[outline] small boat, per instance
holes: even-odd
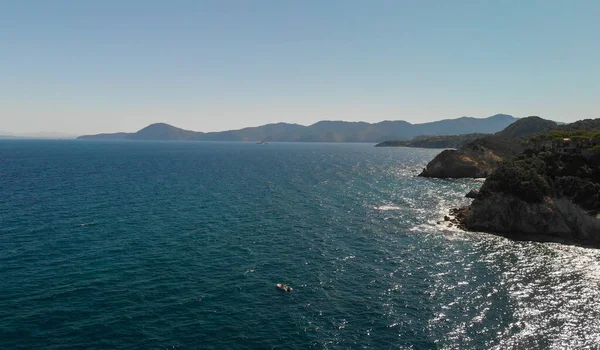
[[[276,284],[276,287],[281,290],[287,292],[292,292],[293,290],[293,288],[286,284],[281,283],[277,283],[279,284]]]
[[[262,142],[257,142],[257,144],[264,145],[268,144],[268,142],[266,141],[260,141]]]

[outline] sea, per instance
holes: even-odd
[[[600,250],[576,246],[511,240],[486,233],[462,232],[443,220],[449,209],[470,203],[463,195],[483,182],[476,179],[443,180],[416,177],[440,149],[376,148],[371,144],[274,143],[148,142],[60,140],[1,140],[0,145],[0,349],[600,349]],[[286,293],[274,287],[278,283],[290,284],[294,292]]]

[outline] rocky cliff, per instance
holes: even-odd
[[[431,161],[419,176],[425,177],[442,178],[481,178],[489,176],[498,165],[505,158],[499,155],[494,150],[481,145],[480,142],[473,142],[456,150],[444,150]]]
[[[588,155],[555,153],[551,151],[537,152],[530,149],[512,160],[501,164],[486,180],[470,205],[450,212],[456,217],[450,220],[462,228],[468,230],[498,233],[515,238],[531,239],[533,234],[539,239],[558,239],[600,246],[600,151],[591,151]]]
[[[514,238],[529,238],[533,235],[549,238],[557,238],[564,240],[600,245],[600,221],[597,216],[591,215],[584,209],[567,198],[546,197],[539,203],[529,202],[510,194],[495,193],[483,199],[479,198],[475,199],[471,205],[451,212],[455,217],[455,221],[461,228],[473,231],[482,231],[502,234]]]

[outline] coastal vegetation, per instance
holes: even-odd
[[[600,210],[600,154],[594,151],[590,157],[579,155],[564,155],[549,151],[535,152],[529,151],[520,155],[514,160],[503,163],[484,183],[477,198],[484,199],[494,193],[501,193],[513,195],[527,202],[541,203],[547,197],[566,198],[585,209],[595,214]]]
[[[566,197],[586,209],[596,211],[600,208],[600,130],[553,130],[531,137],[527,144],[529,148],[515,159],[504,163],[486,180],[480,192],[482,198],[494,192],[500,192],[512,194],[524,200],[532,202],[541,202],[545,196]]]
[[[590,127],[594,129],[576,129],[574,125],[563,125],[533,136],[523,143],[525,147],[524,151],[512,158],[499,163],[496,169],[489,175],[472,203],[468,206],[450,211],[455,217],[454,221],[458,226],[469,230],[493,232],[504,234],[514,237],[526,237],[538,239],[527,234],[541,235],[542,239],[555,238],[600,246],[600,124],[598,119],[573,123],[578,127]]]
[[[533,143],[547,141],[562,141],[566,139],[577,140],[600,140],[600,130],[561,130],[559,129],[533,136],[530,140],[530,143]]]
[[[452,135],[439,135],[435,136],[423,135],[418,136],[408,141],[399,140],[389,141],[384,141],[374,146],[377,147],[404,147],[427,148],[458,148],[484,136],[488,136],[490,134],[478,133],[468,133],[470,134]]]

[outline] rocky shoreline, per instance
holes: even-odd
[[[515,240],[550,241],[571,244],[580,244],[600,248],[600,215],[591,215],[584,209],[567,198],[547,197],[540,203],[531,203],[510,194],[495,193],[485,198],[476,197],[470,205],[459,208],[450,209],[449,214],[443,218],[452,227],[454,226],[466,231],[483,232],[500,235]]]
[[[465,197],[474,199],[470,205],[453,209],[443,218],[447,225],[469,231],[484,232],[500,235],[517,240],[552,241],[600,248],[600,119],[586,120],[558,127],[535,117],[530,117],[517,122],[498,134],[480,139],[454,151],[444,151],[428,164],[420,176],[446,178],[487,177],[480,190],[472,190]]]

